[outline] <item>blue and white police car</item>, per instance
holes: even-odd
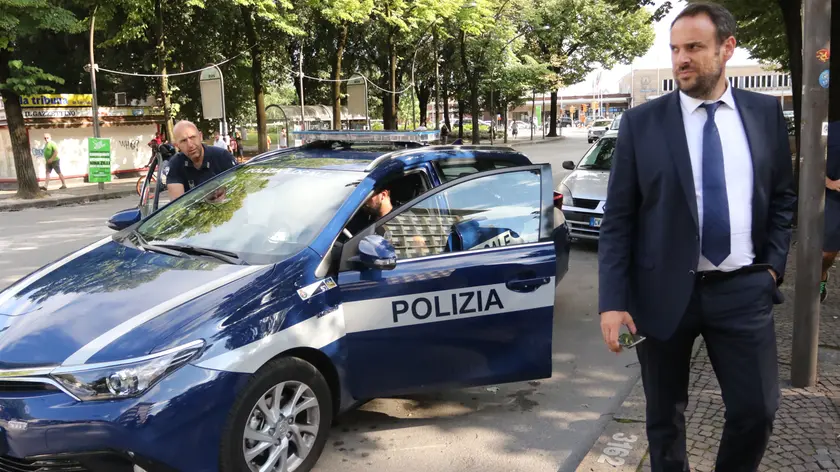
[[[551,167],[531,164],[524,155],[507,148],[427,145],[429,134],[311,132],[309,142],[301,147],[267,153],[219,175],[141,219],[137,209],[123,213],[110,222],[121,231],[41,268],[0,293],[0,471],[191,471],[309,471],[322,452],[334,416],[374,397],[550,377],[555,284],[567,271],[569,244],[565,221],[555,221]],[[394,210],[377,220],[363,210],[367,199],[382,189],[389,189]]]

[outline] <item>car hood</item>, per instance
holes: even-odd
[[[563,180],[563,184],[570,189],[572,199],[579,198],[597,200],[605,200],[607,195],[607,190],[610,172],[598,170],[575,170]]]
[[[84,348],[93,353],[135,328],[144,322],[165,314],[171,309],[252,273],[261,267],[224,264],[207,258],[176,257],[130,248],[107,238],[37,271],[0,293],[0,370],[59,365]]]

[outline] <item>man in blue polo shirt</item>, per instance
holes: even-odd
[[[225,149],[205,146],[202,142],[203,138],[202,134],[192,122],[186,121],[180,121],[174,126],[173,133],[175,139],[174,143],[180,152],[171,159],[167,175],[167,188],[170,200],[174,200],[193,188],[236,165],[233,155]]]

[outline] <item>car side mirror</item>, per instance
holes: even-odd
[[[384,270],[391,270],[395,268],[397,264],[396,248],[385,238],[376,234],[364,237],[360,242],[358,248],[358,255],[352,257],[349,261],[359,264],[369,269]]]
[[[141,213],[139,208],[133,208],[131,209],[124,210],[115,214],[108,220],[107,225],[110,229],[120,231],[140,221],[141,219]]]
[[[567,170],[574,170],[575,168],[575,163],[572,161],[565,161],[562,163],[562,167]]]

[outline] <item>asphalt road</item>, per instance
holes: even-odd
[[[550,379],[444,392],[432,395],[374,400],[339,419],[316,470],[321,472],[337,470],[347,471],[394,470],[431,472],[436,471],[573,471],[597,438],[608,419],[605,415],[615,410],[629,391],[638,374],[632,354],[615,355],[608,352],[601,342],[597,313],[597,254],[595,245],[581,244],[573,248],[569,272],[561,284],[556,295],[553,353],[553,375]],[[0,214],[0,288],[7,286],[22,276],[72,251],[111,233],[104,223],[114,212],[136,205],[136,196],[98,203]],[[520,148],[535,162],[552,163],[556,185],[567,172],[561,166],[562,161],[579,158],[589,146],[584,135],[548,144],[533,145]]]

